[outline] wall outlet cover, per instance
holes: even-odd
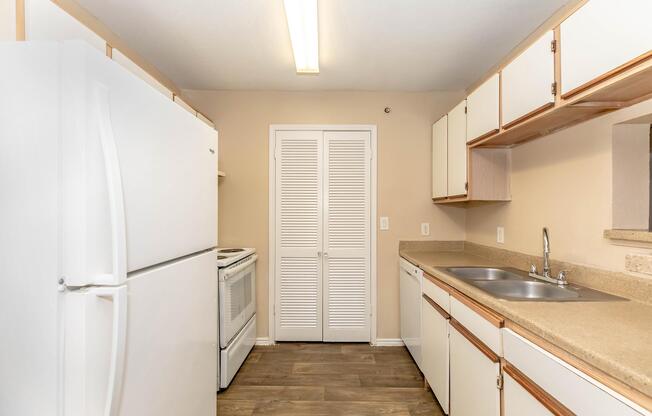
[[[502,244],[504,244],[504,240],[505,232],[504,227],[500,226],[497,227],[496,238],[496,242]]]
[[[421,235],[424,236],[429,236],[430,234],[430,224],[428,223],[421,223]]]
[[[387,217],[380,217],[380,230],[389,230],[389,218]]]

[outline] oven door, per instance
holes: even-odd
[[[220,344],[221,348],[226,348],[234,337],[245,325],[255,313],[255,263],[258,256],[254,254],[248,258],[243,262],[232,267],[228,267],[220,271],[219,286],[220,332]]]

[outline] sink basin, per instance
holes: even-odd
[[[520,279],[523,277],[510,269],[491,268],[479,267],[452,267],[445,270],[449,272],[461,279],[466,280],[488,280],[492,281],[501,280],[509,280]]]
[[[478,267],[450,267],[439,269],[498,298],[509,300],[526,301],[603,301],[626,300],[619,297],[588,288],[570,284],[561,286],[532,278],[525,272],[516,269],[508,268]]]
[[[580,294],[571,288],[560,287],[546,282],[517,280],[515,281],[477,281],[475,286],[488,292],[495,296],[507,299],[536,300],[567,301],[579,298]]]

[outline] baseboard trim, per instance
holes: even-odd
[[[402,339],[398,338],[377,338],[374,346],[384,347],[387,346],[404,346]],[[254,345],[262,346],[266,346],[273,345],[276,343],[268,338],[270,337],[257,337]]]
[[[268,338],[270,337],[257,337],[256,340],[255,345],[261,346],[265,346],[272,345],[275,343]]]
[[[377,338],[376,341],[375,346],[402,346],[404,345],[403,341],[399,338]]]

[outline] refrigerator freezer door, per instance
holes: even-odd
[[[84,43],[72,41],[62,43],[62,94],[63,110],[61,139],[63,267],[69,285],[80,286],[91,284],[110,285],[123,283],[127,273],[214,247],[217,243],[217,132],[119,65]]]
[[[122,399],[120,406],[120,416],[177,416],[181,415],[212,416],[216,415],[215,400],[217,369],[217,279],[216,252],[212,251],[139,273],[127,281],[129,296],[127,341]]]

